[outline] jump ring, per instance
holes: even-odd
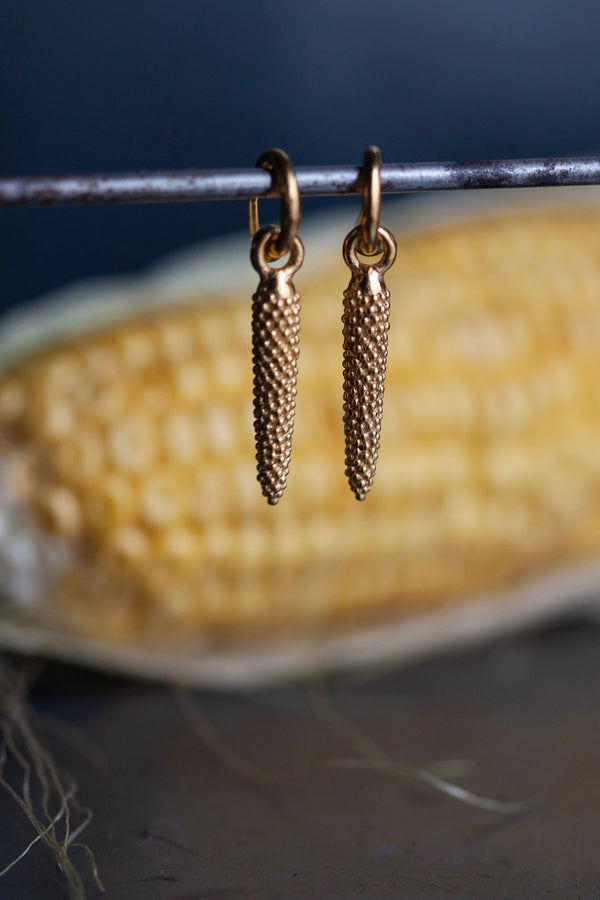
[[[381,277],[394,263],[397,251],[396,243],[391,233],[380,225],[377,234],[377,252],[383,252],[382,258],[372,267]],[[346,237],[343,247],[343,256],[346,263],[350,268],[357,271],[363,267],[358,257],[357,253],[365,255],[362,243],[362,233],[360,223]]]
[[[277,227],[268,225],[259,230],[253,237],[251,248],[251,261],[254,268],[259,272],[262,277],[266,278],[272,270],[268,263],[273,261],[272,247],[277,236]],[[304,258],[304,247],[299,237],[295,237],[294,242],[290,249],[290,258],[283,268],[286,270],[286,276],[291,278],[302,265]]]

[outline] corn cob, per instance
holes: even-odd
[[[303,317],[293,464],[284,503],[272,510],[261,497],[254,470],[249,300],[243,295],[226,303],[167,310],[50,350],[13,367],[0,381],[0,457],[12,500],[30,513],[35,531],[63,548],[53,581],[44,585],[42,609],[68,629],[124,641],[198,633],[228,635],[317,627],[452,602],[479,590],[502,586],[565,561],[598,555],[600,534],[600,214],[564,213],[525,215],[436,231],[399,241],[397,262],[387,277],[392,298],[386,394],[377,481],[365,503],[357,505],[345,484],[340,381],[341,355],[339,291],[345,280],[342,262],[303,280]]]

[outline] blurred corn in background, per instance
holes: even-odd
[[[245,636],[373,621],[388,613],[410,614],[437,604],[458,604],[483,590],[507,588],[563,564],[595,556],[600,543],[600,213],[574,209],[518,214],[434,229],[399,239],[398,261],[387,277],[392,296],[390,344],[380,459],[374,489],[362,505],[353,498],[344,478],[341,400],[341,293],[346,280],[342,260],[308,270],[303,280],[298,405],[289,488],[276,510],[267,506],[256,481],[252,429],[249,297],[235,290],[223,298],[190,295],[178,310],[170,306],[65,343],[58,342],[8,368],[0,382],[0,435],[4,534],[0,556],[4,593],[16,612],[70,631],[130,642],[168,643],[185,635]]]

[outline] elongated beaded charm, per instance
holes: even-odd
[[[358,224],[346,237],[343,247],[344,260],[351,270],[350,284],[344,293],[343,326],[343,397],[346,475],[352,490],[358,500],[364,500],[373,483],[379,450],[388,344],[390,298],[383,276],[395,260],[397,250],[396,243],[390,232],[380,226],[381,198],[381,152],[377,146],[369,146],[365,151],[360,177],[363,189],[363,202]]]
[[[252,264],[260,275],[260,282],[252,300],[252,351],[254,383],[254,420],[256,455],[259,479],[263,494],[271,505],[277,504],[285,489],[289,470],[295,413],[300,321],[300,298],[291,279],[303,263],[304,253],[303,243],[295,236],[289,260],[282,268],[274,268],[268,265],[268,249],[278,234],[278,229],[268,225],[258,231],[253,238],[251,253]]]
[[[301,217],[298,185],[291,160],[284,151],[274,148],[263,153],[256,164],[271,173],[273,185],[281,197],[281,225],[259,228],[257,198],[250,198],[251,263],[260,276],[259,285],[252,299],[252,355],[254,382],[254,425],[258,480],[270,505],[276,505],[285,490],[289,469],[295,413],[299,330],[300,326],[300,298],[291,280],[304,260],[304,247],[297,235]],[[290,257],[283,266],[273,267],[269,264],[284,257],[288,252]]]
[[[351,270],[351,280],[344,294],[343,327],[343,396],[346,474],[352,491],[358,500],[363,500],[373,484],[379,450],[388,342],[390,294],[385,285],[383,274],[393,264],[396,254],[396,243],[392,235],[385,229],[379,226],[377,234],[383,249],[383,257],[376,263],[362,262],[357,255],[363,231],[359,224],[345,239],[343,250],[344,260]]]

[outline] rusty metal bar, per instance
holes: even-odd
[[[64,206],[245,199],[274,196],[270,174],[260,169],[233,169],[229,170],[200,170],[115,174],[30,176],[0,179],[0,207]],[[383,165],[381,172],[382,193],[399,193],[428,191],[600,184],[600,156],[589,157],[431,163],[408,163]],[[300,192],[303,197],[361,193],[360,171],[357,166],[297,168],[296,173]]]

